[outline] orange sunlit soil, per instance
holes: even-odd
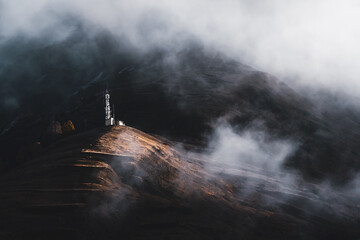
[[[25,236],[35,239],[45,235],[55,239],[73,238],[78,239],[100,238],[151,239],[159,239],[159,236],[176,239],[220,239],[240,236],[246,239],[285,239],[290,236],[296,238],[299,231],[316,238],[321,234],[333,234],[332,230],[327,233],[323,233],[330,226],[336,225],[338,229],[346,230],[346,226],[337,225],[336,218],[333,222],[320,216],[307,215],[306,209],[302,209],[296,205],[296,201],[312,201],[309,197],[299,189],[274,190],[271,184],[276,180],[267,174],[244,169],[234,170],[229,174],[217,175],[203,167],[206,160],[194,154],[190,157],[173,142],[159,139],[130,127],[118,126],[98,129],[66,138],[49,147],[41,157],[22,166],[1,178],[0,185],[1,196],[0,201],[0,238],[21,238]],[[242,194],[241,190],[244,186],[244,176],[254,177],[268,184],[263,188],[256,188],[249,194]],[[294,202],[281,203],[283,194],[294,196]],[[273,198],[277,205],[264,204],[264,199]],[[349,231],[349,235],[358,233]]]

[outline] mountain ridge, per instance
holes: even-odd
[[[207,239],[212,238],[216,239],[242,236],[251,239],[264,238],[279,239],[298,236],[300,228],[305,237],[314,238],[335,239],[341,235],[345,240],[357,234],[356,228],[351,228],[356,222],[343,224],[332,214],[320,213],[312,213],[294,203],[281,201],[284,192],[268,191],[274,180],[258,172],[260,179],[270,187],[268,190],[254,186],[254,193],[245,197],[239,191],[244,184],[242,179],[246,174],[257,177],[247,170],[243,170],[229,174],[224,171],[222,175],[215,175],[204,168],[205,159],[195,155],[190,156],[176,148],[177,143],[161,140],[133,128],[117,126],[109,128],[100,128],[72,136],[54,143],[37,159],[25,164],[1,177],[0,190],[1,190],[0,211],[1,232],[3,237],[35,239],[46,236],[51,238],[90,239],[106,238],[149,239],[152,235],[157,240],[159,236],[176,238]],[[278,199],[278,207],[263,205],[260,199],[272,195]],[[298,196],[291,194],[295,199],[313,201],[305,193],[297,192]],[[331,225],[337,225],[335,232],[328,229]]]

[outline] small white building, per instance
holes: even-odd
[[[109,118],[111,119],[106,119],[105,122],[105,126],[111,126],[115,125],[115,122],[113,117]]]

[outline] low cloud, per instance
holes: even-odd
[[[298,172],[285,166],[286,161],[298,148],[299,142],[290,138],[284,139],[280,139],[271,135],[264,129],[260,127],[252,127],[239,131],[230,125],[222,123],[216,128],[209,138],[208,146],[204,151],[196,153],[182,149],[178,146],[184,154],[190,158],[197,159],[203,159],[203,165],[206,175],[204,179],[213,181],[219,178],[223,178],[237,190],[237,196],[243,199],[257,197],[257,201],[260,206],[280,209],[285,205],[293,205],[301,210],[305,214],[313,215],[320,214],[329,214],[329,216],[335,216],[354,220],[358,219],[357,212],[353,211],[360,211],[360,205],[356,202],[360,195],[358,189],[360,181],[360,177],[356,177],[351,181],[345,185],[335,185],[326,180],[319,182],[308,182],[304,180]]]
[[[279,172],[284,161],[294,150],[296,144],[288,140],[277,140],[271,139],[265,131],[255,130],[246,130],[240,133],[237,133],[228,125],[217,127],[214,134],[214,135],[210,141],[210,151],[207,157],[209,159],[207,167],[216,167],[218,164],[224,167],[239,169],[239,168],[254,167],[264,170],[268,170],[274,172],[274,173]]]
[[[341,91],[356,95],[360,90],[360,84],[357,78],[360,74],[358,65],[360,54],[358,43],[360,39],[360,31],[358,27],[360,5],[356,0],[342,1],[338,0],[302,1],[264,1],[260,2],[244,0],[207,1],[203,0],[187,1],[153,1],[135,0],[130,2],[109,0],[97,1],[68,0],[57,2],[47,0],[25,1],[4,1],[0,2],[0,42],[19,36],[34,39],[41,39],[49,42],[60,41],[76,31],[80,21],[86,28],[87,34],[92,35],[99,31],[108,31],[120,39],[124,39],[139,49],[146,51],[154,47],[164,47],[168,49],[180,48],[190,38],[195,38],[212,48],[225,52],[232,57],[267,72],[273,73],[294,86],[298,84]]]

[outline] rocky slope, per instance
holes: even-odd
[[[228,239],[233,238],[258,239],[354,239],[360,236],[354,205],[353,212],[341,211],[327,202],[327,196],[320,196],[318,186],[306,182],[283,189],[276,188],[277,179],[274,174],[256,169],[224,169],[222,174],[214,174],[203,167],[207,160],[200,154],[189,154],[180,148],[177,143],[155,137],[130,127],[119,127],[96,129],[63,139],[46,148],[41,157],[24,164],[0,178],[0,237],[6,239],[140,239]],[[246,179],[250,176],[258,180],[251,194],[244,194],[241,190],[247,184]],[[324,207],[322,211],[315,211],[311,207],[314,202]],[[346,197],[339,193],[333,192],[334,200]],[[272,198],[273,204],[266,204],[264,200]]]

